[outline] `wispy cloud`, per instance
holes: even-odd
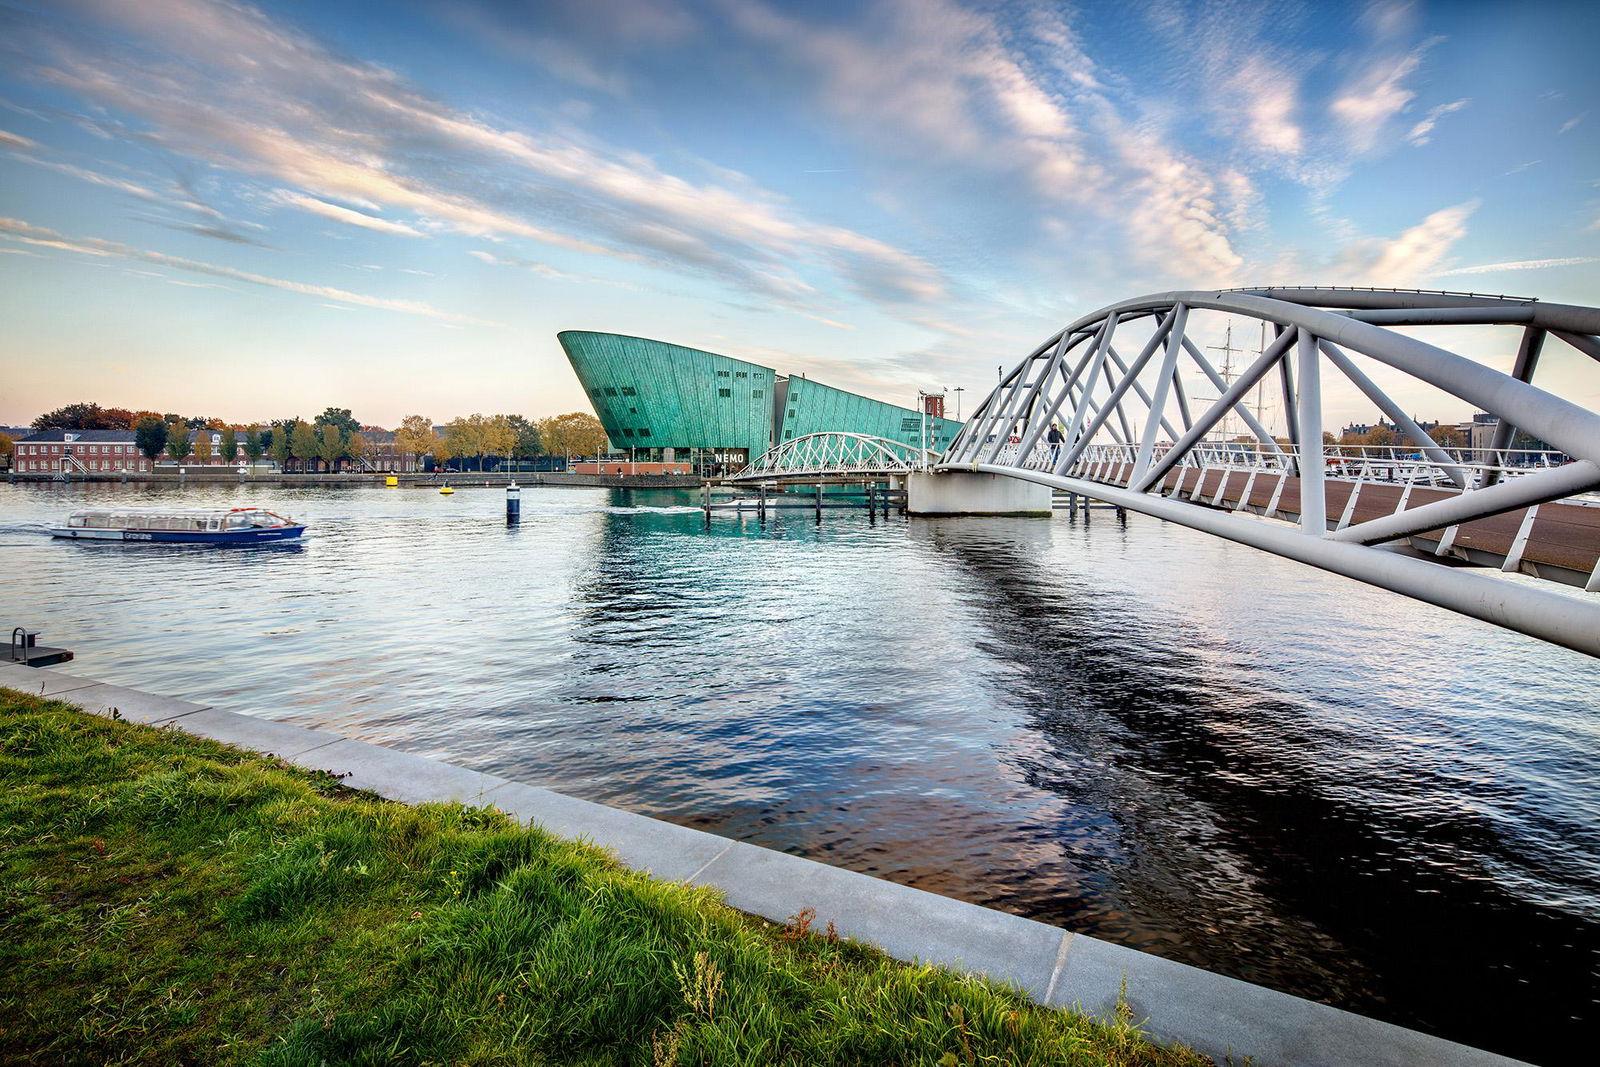
[[[37,75],[104,108],[136,116],[153,131],[141,136],[213,166],[274,180],[326,205],[350,204],[361,211],[321,213],[356,226],[351,214],[392,210],[460,234],[501,239],[520,238],[572,251],[704,275],[775,300],[803,303],[816,292],[808,272],[832,273],[869,299],[890,305],[938,300],[947,287],[939,272],[917,256],[860,232],[803,218],[780,198],[752,184],[698,183],[667,172],[647,157],[551,134],[537,135],[462,112],[433,99],[388,70],[333,55],[318,43],[250,7],[197,0],[155,0],[135,5],[86,1],[100,20],[136,46],[87,52],[43,23],[31,26]]]
[[[1341,255],[1337,270],[1340,280],[1365,285],[1408,287],[1418,285],[1424,279],[1441,275],[1439,268],[1456,245],[1467,233],[1467,221],[1482,204],[1476,199],[1434,211],[1418,223],[1391,239],[1365,239],[1352,242]]]
[[[1462,267],[1436,272],[1433,276],[1440,277],[1485,274],[1513,271],[1535,270],[1600,263],[1600,257],[1565,257],[1492,263]]]
[[[1586,118],[1589,112],[1585,111],[1568,119],[1562,124],[1558,130],[1558,135],[1563,135],[1578,127]]]
[[[280,202],[297,207],[325,218],[366,229],[400,236],[423,237],[423,233],[412,226],[367,214],[301,194],[282,189],[277,195]]]
[[[37,143],[23,136],[0,129],[0,146],[13,149],[33,149]]]
[[[98,258],[133,260],[189,272],[214,276],[308,296],[334,300],[340,303],[425,317],[456,324],[494,325],[485,321],[439,309],[420,301],[391,299],[274,277],[132,247],[121,243],[94,238],[73,238],[19,219],[0,217],[0,238],[40,247]]]
[[[1467,107],[1470,103],[1470,98],[1463,98],[1444,104],[1438,105],[1429,109],[1424,118],[1414,125],[1405,138],[1412,146],[1421,147],[1430,143],[1432,132],[1442,117]]]
[[[1419,68],[1424,54],[1433,42],[1429,42],[1403,55],[1381,57],[1371,63],[1346,85],[1329,105],[1329,111],[1344,127],[1354,150],[1362,154],[1374,148],[1382,132],[1393,118],[1407,108],[1417,94],[1404,83]]]

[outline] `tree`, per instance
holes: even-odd
[[[221,431],[218,452],[224,464],[231,464],[237,461],[239,441],[235,430],[231,427],[226,427]]]
[[[286,471],[291,457],[290,428],[280,424],[274,424],[273,428],[264,433],[268,453],[278,466],[280,471]]]
[[[345,435],[338,425],[331,423],[323,423],[320,428],[317,446],[317,452],[329,472],[333,471],[338,461],[346,455],[346,446]]]
[[[212,457],[212,443],[211,432],[206,428],[197,428],[193,443],[193,451],[196,463],[207,464]]]
[[[543,453],[537,426],[521,415],[510,415],[507,421],[517,438],[511,454],[519,459],[530,458]]]
[[[189,454],[188,425],[181,420],[168,423],[165,445],[168,455],[174,460],[180,462]]]
[[[567,414],[545,418],[538,423],[538,431],[541,441],[551,454],[578,455],[598,455],[606,449],[609,440],[599,419],[587,412],[573,412]]]
[[[123,409],[102,409],[98,404],[81,402],[67,405],[39,416],[30,424],[34,430],[60,429],[71,430],[128,429],[130,424],[122,419],[132,415]]]
[[[365,437],[359,433],[352,433],[345,443],[345,451],[347,456],[359,465],[361,461],[370,449]]]
[[[296,420],[290,430],[288,436],[290,454],[300,462],[302,472],[306,469],[306,464],[318,454],[318,442],[316,433],[310,424]]]
[[[397,451],[419,457],[430,451],[435,437],[430,418],[420,415],[411,415],[405,417],[395,433],[395,446]]]
[[[252,424],[243,432],[242,443],[245,454],[251,466],[258,463],[265,452],[268,439],[265,433],[258,424]]]
[[[148,415],[139,420],[134,429],[136,446],[147,459],[153,462],[161,454],[167,442],[168,434],[168,425],[158,417]]]
[[[455,418],[445,425],[444,441],[451,455],[462,458],[464,470],[466,457],[473,456],[481,457],[485,450],[485,421],[482,415],[475,414],[471,416]]]
[[[7,434],[0,432],[0,458],[9,457],[13,456],[14,450],[14,439]]]
[[[447,440],[443,437],[430,432],[431,439],[424,451],[433,454],[437,469],[442,469],[454,455]]]
[[[513,426],[510,417],[503,415],[494,415],[487,420],[484,429],[484,446],[487,453],[499,457],[509,458],[515,450],[518,442],[518,432]]]
[[[314,426],[318,429],[330,425],[337,427],[341,434],[341,440],[345,437],[360,430],[360,423],[352,415],[351,409],[343,409],[328,407],[325,411],[314,419]]]
[[[1445,448],[1462,448],[1467,446],[1467,436],[1460,427],[1451,425],[1438,425],[1430,434],[1438,445]]]

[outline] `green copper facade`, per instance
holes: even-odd
[[[780,428],[778,442],[818,432],[847,431],[885,438],[916,447],[922,439],[923,428],[922,415],[916,410],[893,405],[835,388],[807,378],[791,377],[778,385],[783,404],[776,420]],[[944,451],[960,427],[960,423],[943,418],[928,418],[927,423],[927,445],[937,451]]]
[[[557,335],[615,449],[698,449],[727,454],[742,452],[753,459],[769,447],[775,374],[771,369],[720,355],[648,339],[603,333],[567,331]]]
[[[814,432],[845,431],[879,436],[914,445],[921,439],[922,417],[916,410],[878,401],[803,378],[780,376],[771,368],[704,351],[638,337],[582,331],[564,331],[557,336],[615,449],[644,450],[655,458],[687,458],[691,452],[714,453],[724,463],[752,460],[776,442]],[[929,446],[942,451],[961,425],[949,419],[928,419]]]

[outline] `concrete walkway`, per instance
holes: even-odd
[[[877,946],[895,957],[977,973],[1018,987],[1039,1002],[1108,1015],[1124,983],[1135,1014],[1156,1038],[1180,1041],[1217,1058],[1250,1056],[1257,1064],[1489,1065],[1515,1061],[1019,917],[575,798],[504,778],[315,730],[243,715],[43,669],[0,664],[0,686],[62,700],[93,714],[113,714],[133,723],[166,726],[281,758],[300,767],[342,775],[344,784],[402,802],[452,801],[490,805],[565,837],[585,839],[612,851],[625,864],[660,878],[716,887],[736,909],[782,923],[806,908],[815,908],[818,929],[831,921],[842,934]]]

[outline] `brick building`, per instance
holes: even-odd
[[[30,434],[15,443],[14,470],[19,473],[150,472],[152,462],[137,450],[133,430],[71,430],[51,429]]]

